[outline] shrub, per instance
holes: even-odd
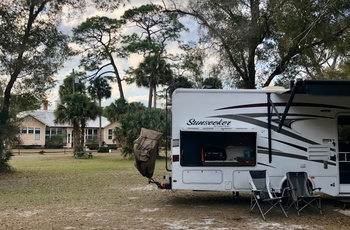
[[[90,150],[95,150],[99,148],[98,145],[99,144],[88,144],[86,145],[89,149]]]
[[[117,150],[117,148],[118,148],[116,144],[111,144],[107,146],[109,147],[108,148],[113,150]]]
[[[12,156],[14,156],[13,152],[10,150],[6,150],[4,154],[2,155],[0,155],[0,172],[7,172],[11,171],[11,167],[8,163],[9,159],[10,160]]]
[[[48,137],[47,136],[45,146],[50,149],[59,148],[63,148],[63,142],[64,138],[63,135],[58,135],[54,136]]]
[[[105,153],[109,152],[109,147],[99,147],[97,152],[101,153]]]

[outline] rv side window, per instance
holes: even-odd
[[[256,132],[203,132],[181,131],[180,136],[180,147],[181,149],[180,162],[182,166],[254,166],[256,163]]]

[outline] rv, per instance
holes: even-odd
[[[171,175],[165,178],[170,180],[166,188],[185,190],[226,191],[235,192],[250,191],[248,180],[249,170],[267,170],[273,188],[286,188],[286,173],[298,171],[308,172],[309,182],[314,188],[321,187],[321,192],[334,196],[350,196],[350,81],[323,81],[301,80],[291,82],[291,89],[265,89],[255,90],[245,89],[229,90],[207,89],[176,89],[172,96],[171,170]]]

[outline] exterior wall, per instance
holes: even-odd
[[[44,146],[45,144],[45,130],[46,126],[42,123],[31,116],[26,116],[23,120],[21,127],[20,137],[22,141],[22,145],[37,145]],[[40,135],[35,133],[39,131],[37,130],[40,130]]]
[[[102,133],[103,131],[103,142],[104,140],[107,145],[110,145],[115,144],[117,143],[113,142],[114,137],[113,133],[115,128],[120,126],[120,124],[116,122],[114,123],[113,123],[103,128]],[[111,137],[110,132],[112,132],[112,136]],[[112,131],[109,131],[110,130]]]
[[[45,141],[46,133],[46,125],[30,115],[24,117],[22,122],[21,127],[20,137],[22,141],[21,145],[32,145],[45,146],[46,140]],[[119,126],[119,123],[112,123],[102,129],[102,141],[106,141],[104,142],[108,145],[116,144],[113,141],[114,135],[113,137],[113,132],[116,127]],[[65,147],[69,148],[73,148],[73,127],[66,127],[67,135],[65,140],[66,144]],[[40,129],[40,135],[34,132],[39,132]],[[98,127],[94,127],[94,129],[98,129]],[[85,129],[91,128],[90,126]],[[54,128],[56,127],[51,127]]]

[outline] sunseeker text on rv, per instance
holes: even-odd
[[[225,121],[221,119],[222,120],[214,121],[206,120],[198,121],[193,118],[191,119],[189,119],[189,121],[187,123],[188,126],[198,125],[209,126],[213,125],[214,126],[226,126],[230,125],[231,121]]]

